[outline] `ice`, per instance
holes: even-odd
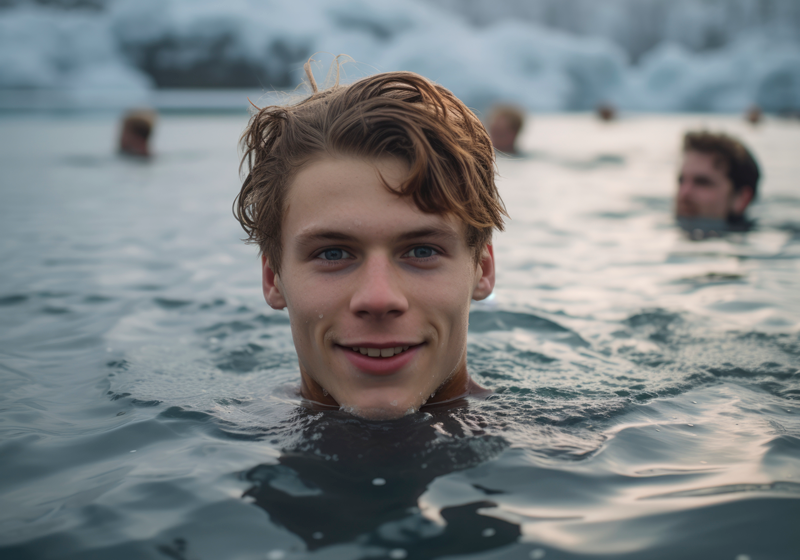
[[[408,70],[420,73],[449,88],[473,108],[484,109],[496,101],[512,102],[534,111],[586,110],[608,101],[625,110],[668,111],[739,111],[756,102],[769,112],[800,109],[800,11],[782,0],[734,0],[725,11],[721,1],[609,0],[601,11],[595,2],[572,0],[501,1],[494,12],[487,11],[488,3],[447,0],[384,3],[365,0],[310,0],[300,3],[259,0],[97,0],[93,9],[63,9],[56,5],[17,1],[0,10],[0,90],[58,91],[89,105],[113,97],[121,103],[144,98],[155,88],[217,88],[292,89],[302,80],[302,62],[318,52],[320,82],[334,54],[345,53],[357,62],[344,67],[346,81],[379,71]]]
[[[77,12],[25,7],[0,11],[0,88],[34,89],[39,88],[142,90],[152,87],[152,82],[145,74],[125,61],[118,48],[116,39],[112,33],[107,16]]]
[[[662,44],[644,57],[640,65],[628,73],[629,82],[620,105],[641,110],[654,110],[735,111],[754,103],[769,111],[779,111],[800,108],[800,50],[796,43],[771,41],[762,36],[752,35],[735,41],[725,49],[695,54],[676,44]]]

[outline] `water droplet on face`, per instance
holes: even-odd
[[[327,396],[326,397],[329,395],[328,391],[324,388],[322,390],[323,396]]]
[[[396,406],[398,405],[398,401],[396,400],[394,400],[390,402],[391,407],[392,406]]]
[[[382,486],[386,484],[386,480],[382,478],[376,478],[372,480],[372,484],[376,486]]]
[[[324,315],[322,313],[321,315],[320,313],[319,318],[322,319]]]

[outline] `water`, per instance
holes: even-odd
[[[800,511],[800,203],[797,122],[770,121],[756,129],[725,116],[640,116],[604,125],[585,115],[542,116],[530,123],[522,144],[532,157],[500,161],[500,187],[512,217],[507,232],[496,237],[498,280],[493,299],[472,307],[469,368],[477,381],[495,392],[489,397],[436,408],[389,423],[364,422],[341,412],[308,410],[296,398],[298,372],[286,315],[269,309],[261,297],[258,261],[228,210],[238,187],[236,141],[245,124],[245,116],[163,116],[159,125],[155,161],[145,164],[112,156],[115,122],[105,115],[5,116],[0,124],[0,263],[0,557],[9,558],[287,559],[292,558],[652,558],[789,559],[798,554]],[[704,125],[742,135],[760,157],[766,174],[754,232],[694,242],[672,224],[670,208],[680,131]]]

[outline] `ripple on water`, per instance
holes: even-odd
[[[576,333],[567,328],[562,326],[555,322],[529,313],[522,313],[499,310],[501,311],[474,311],[470,313],[470,320],[469,329],[471,333],[485,333],[495,331],[508,331],[519,329],[536,333],[549,335],[553,339],[563,343],[575,346],[588,346],[587,342]]]
[[[27,295],[21,294],[14,294],[0,297],[0,306],[8,306],[17,305],[25,302],[29,299]]]
[[[171,310],[176,309],[183,308],[192,304],[193,302],[189,300],[173,299],[171,298],[157,297],[153,299],[154,303],[160,307],[167,310]]]

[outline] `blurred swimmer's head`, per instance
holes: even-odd
[[[750,151],[737,139],[726,134],[701,131],[686,133],[683,140],[683,155],[678,180],[678,189],[675,201],[675,210],[677,218],[686,218],[722,221],[732,223],[744,220],[745,211],[756,195],[760,176],[759,166]]]
[[[151,110],[132,110],[125,114],[121,122],[121,127],[119,141],[119,152],[123,154],[143,157],[147,157],[151,155],[149,141],[157,119],[156,113]]]
[[[617,112],[615,106],[606,102],[604,102],[597,105],[596,110],[596,114],[598,118],[602,121],[607,122],[614,121],[617,117]]]
[[[758,125],[762,121],[763,117],[763,113],[761,109],[757,104],[752,104],[746,111],[744,115],[745,120],[752,125]]]
[[[488,124],[488,130],[493,145],[495,149],[501,152],[509,154],[517,154],[516,141],[518,136],[524,125],[525,115],[521,109],[515,106],[503,104],[499,104],[492,107],[489,113]]]
[[[319,90],[307,64],[306,71],[314,93],[295,105],[263,107],[253,116],[242,140],[247,175],[233,208],[238,220],[261,251],[263,288],[266,302],[275,309],[287,308],[301,372],[301,394],[308,400],[340,407],[360,416],[379,419],[395,418],[419,409],[424,403],[447,401],[479,389],[466,371],[466,344],[470,300],[487,298],[494,288],[493,229],[502,229],[505,211],[495,184],[494,155],[488,135],[474,114],[447,90],[418,75],[406,72],[381,73],[350,84]]]

